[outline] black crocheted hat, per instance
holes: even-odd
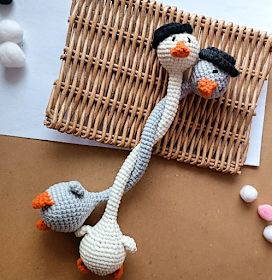
[[[214,47],[209,47],[201,50],[199,54],[199,58],[207,61],[212,63],[220,69],[224,71],[230,75],[231,77],[235,77],[239,75],[239,71],[235,68],[235,64],[236,62],[234,58],[227,53]]]
[[[162,26],[155,30],[153,39],[152,46],[156,50],[158,46],[160,42],[161,42],[171,35],[175,34],[186,33],[192,34],[193,30],[191,25],[189,24],[173,23],[169,23]]]

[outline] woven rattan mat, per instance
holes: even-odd
[[[181,102],[178,114],[166,136],[156,146],[153,152],[166,158],[171,159],[234,174],[240,172],[245,160],[249,143],[249,134],[252,120],[262,85],[269,72],[272,61],[271,37],[266,34],[247,28],[202,16],[194,15],[155,2],[128,0],[73,0],[69,20],[69,25],[59,78],[54,85],[47,109],[45,123],[49,128],[121,147],[132,148],[138,143],[146,120],[155,104],[165,95],[167,86],[167,74],[160,66],[156,57],[156,52],[150,47],[155,28],[167,22],[190,22],[194,27],[194,33],[201,42],[201,47],[214,46],[231,53],[237,60],[237,66],[241,72],[240,78],[232,80],[227,94],[219,99],[207,101],[191,94]],[[188,78],[189,73],[185,73],[184,79]]]

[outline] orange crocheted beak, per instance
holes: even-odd
[[[178,41],[175,47],[171,49],[171,56],[180,58],[184,58],[188,56],[189,56],[190,52],[190,50],[185,44],[183,41]]]
[[[46,206],[50,206],[54,205],[54,202],[50,196],[48,192],[44,192],[40,194],[32,201],[32,207],[35,209],[40,209]]]
[[[198,89],[203,97],[207,99],[209,98],[217,87],[217,83],[214,81],[206,79],[201,79],[198,83]]]

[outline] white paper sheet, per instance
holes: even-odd
[[[110,145],[102,145],[94,141],[83,139],[66,134],[62,134],[56,131],[47,128],[43,125],[45,113],[45,111],[52,87],[53,81],[57,79],[60,67],[60,56],[64,47],[67,29],[67,23],[71,2],[68,0],[64,1],[46,0],[25,0],[23,1],[14,1],[13,4],[8,6],[0,5],[0,19],[7,18],[15,19],[22,25],[25,31],[23,48],[27,57],[27,64],[25,68],[21,69],[5,69],[0,66],[0,134],[21,137],[87,145],[104,146]]]
[[[189,0],[185,1],[175,0],[163,0],[162,2],[167,5],[176,6],[178,9],[186,11],[191,13],[208,16],[219,20],[223,20],[226,22],[232,22],[244,26],[251,27],[257,30],[266,31],[272,34],[272,19],[271,15],[272,9],[272,0],[229,0],[225,1],[215,0]]]
[[[7,18],[15,19],[22,25],[25,30],[24,44],[23,48],[27,57],[27,64],[26,68],[17,70],[11,69],[5,69],[0,66],[0,134],[21,137],[87,145],[91,145],[113,147],[108,145],[102,145],[94,141],[86,140],[49,129],[43,126],[44,117],[44,113],[50,94],[53,82],[58,76],[60,66],[60,62],[59,58],[63,48],[65,40],[67,28],[67,20],[71,2],[67,0],[58,1],[54,0],[29,0],[19,1],[14,1],[13,5],[6,6],[0,5],[0,19]],[[218,1],[213,0],[199,1],[186,1],[182,4],[176,0],[165,0],[164,3],[170,5],[175,5],[184,10],[201,14],[210,15],[217,18],[221,18],[238,23],[259,28],[263,30],[271,31],[272,25],[272,18],[269,14],[272,9],[272,1],[268,0],[259,1],[231,0],[223,4],[219,5]],[[255,149],[250,149],[247,164],[252,165],[259,165],[262,133],[262,129],[266,91],[265,89],[258,107],[257,116],[254,121],[258,125],[253,125],[251,141],[251,147]]]
[[[245,162],[246,165],[256,166],[260,166],[261,154],[262,139],[264,122],[265,110],[267,91],[268,82],[266,81],[265,81],[258,100],[256,111],[256,115],[257,116],[253,117],[250,135],[250,143],[248,151],[247,158]]]

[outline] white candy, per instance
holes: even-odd
[[[21,43],[23,40],[23,31],[22,27],[15,21],[6,19],[1,21],[0,22],[0,43],[8,41],[16,43]]]
[[[4,66],[10,68],[19,68],[24,66],[25,64],[25,57],[24,53],[18,45],[14,43],[10,42],[5,42],[0,45],[0,63]]]
[[[258,194],[257,190],[252,186],[250,185],[246,185],[242,187],[240,191],[240,196],[244,202],[250,203],[256,200],[258,195]]]
[[[271,242],[272,244],[272,225],[269,225],[265,227],[263,233],[264,238],[269,242]]]

